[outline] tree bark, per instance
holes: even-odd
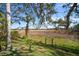
[[[10,10],[10,3],[6,3],[6,13],[7,25],[7,50],[11,50],[12,46],[11,37],[11,33],[10,35],[11,31],[10,26],[11,25],[11,21]]]
[[[73,5],[69,10],[66,16],[66,21],[67,19],[66,25],[66,29],[68,29],[70,24],[70,20],[69,22],[70,16],[71,14],[77,5],[77,3],[74,3]]]
[[[28,29],[29,25],[29,22],[27,22],[25,32],[26,37],[28,37],[28,33],[29,27]]]

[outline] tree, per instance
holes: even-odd
[[[11,35],[11,29],[10,28],[11,22],[10,9],[10,3],[6,3],[6,21],[7,33],[7,50],[10,50],[12,46]]]
[[[63,26],[64,26],[65,29],[66,27],[66,20],[64,18],[64,20],[60,18],[58,21],[58,27]]]
[[[53,14],[56,13],[54,9],[54,4],[47,4],[39,3],[37,4],[16,4],[18,5],[17,10],[16,9],[14,14],[16,14],[13,16],[17,18],[15,19],[19,22],[22,21],[26,22],[26,28],[25,32],[26,36],[28,35],[26,33],[29,31],[27,30],[29,26],[27,25],[31,22],[34,24],[36,20],[38,19],[38,24],[39,25],[35,25],[39,27],[44,23],[44,25],[46,21],[50,21]],[[23,14],[25,15],[20,16],[20,14],[24,13]],[[19,18],[18,20],[16,19]],[[20,5],[20,6],[19,7],[19,5]],[[28,19],[29,18],[31,19]],[[16,21],[15,20],[15,22],[16,22]],[[36,19],[36,18],[37,18],[37,19]]]
[[[28,38],[28,34],[29,26],[30,21],[34,20],[32,16],[30,15],[26,15],[25,20],[26,24],[25,33]]]
[[[4,13],[0,12],[0,52],[2,49],[2,41],[5,41],[5,34],[6,36],[5,29],[5,17]]]
[[[40,26],[42,25],[46,25],[46,23],[44,22],[49,22],[53,20],[51,19],[52,15],[57,13],[55,9],[54,10],[55,4],[53,3],[54,4],[50,3],[45,3],[47,4],[40,3],[36,3],[38,4],[34,4],[33,11],[34,9],[35,14],[39,21],[38,24],[38,28],[42,27]],[[47,27],[48,26],[46,26],[46,27]]]
[[[77,7],[78,6],[77,3],[73,3],[69,4],[64,4],[63,7],[68,7],[69,9],[67,15],[65,16],[66,22],[66,29],[68,29],[70,25],[70,17],[72,13],[73,12],[78,13],[77,10],[76,6]]]
[[[79,23],[77,24],[73,27],[73,30],[75,33],[76,31],[79,36]]]

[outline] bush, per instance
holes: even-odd
[[[20,33],[19,35],[18,31],[12,31],[11,34],[11,38],[14,40],[16,40],[20,38]]]
[[[21,39],[28,39],[26,38],[28,37],[25,36],[21,37]]]
[[[79,36],[79,24],[78,24],[74,26],[73,31],[76,32]]]

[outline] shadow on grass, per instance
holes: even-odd
[[[53,55],[60,56],[74,56],[72,55],[76,56],[75,55],[78,56],[79,56],[79,47],[75,47],[74,49],[68,47],[55,45],[47,44],[45,44],[41,42],[34,42],[34,46],[35,45],[43,46],[44,48],[48,48],[55,51],[56,52],[49,52]]]
[[[20,56],[20,53],[16,50],[14,50],[8,51],[5,50],[0,52],[0,56]]]

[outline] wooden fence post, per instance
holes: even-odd
[[[45,36],[45,46],[47,43],[47,38]]]
[[[51,39],[51,44],[54,45],[54,38]]]

